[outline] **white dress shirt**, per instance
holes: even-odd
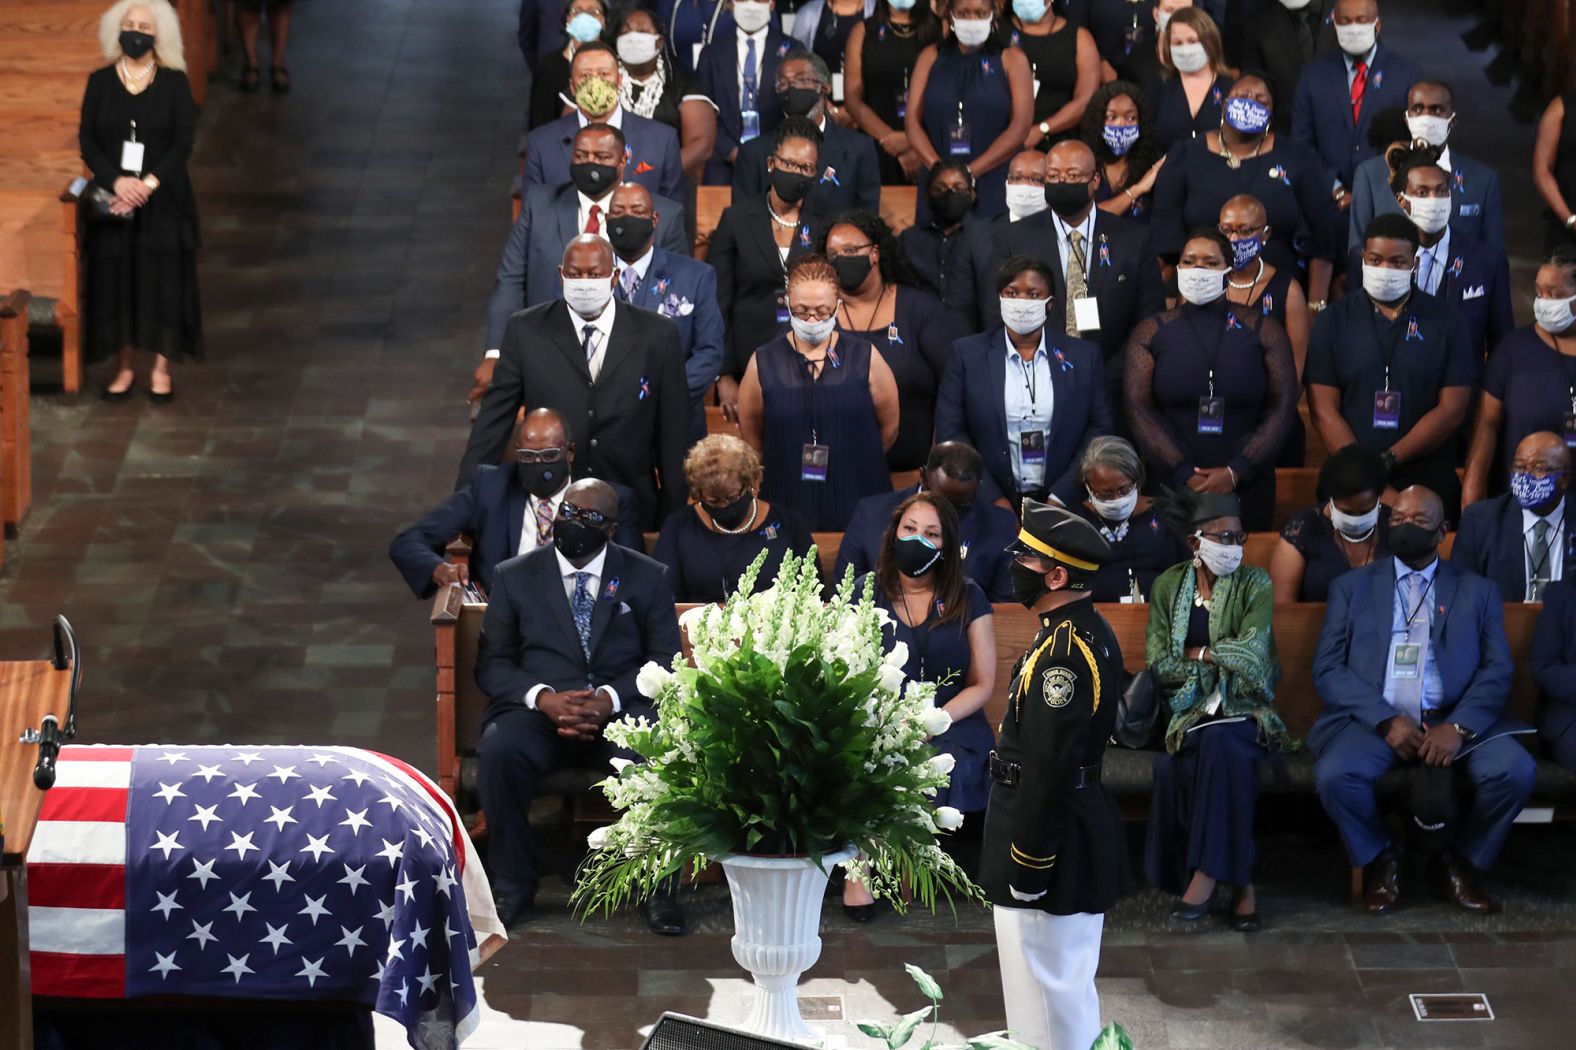
[[[582,569],[576,569],[559,551],[555,553],[566,597],[570,603],[571,611],[576,585],[576,575],[581,572],[588,573],[587,589],[595,601],[600,592],[602,576],[608,549],[605,545]],[[524,705],[535,711],[537,697],[549,685],[542,683],[531,687],[524,696]],[[611,685],[602,685],[596,690],[606,694],[611,702],[614,716],[621,712],[621,703],[616,691]]]
[[[766,56],[766,40],[770,28],[770,24],[753,34],[746,33],[741,29],[736,29],[737,77],[737,88],[742,110],[744,87],[744,74],[747,51],[747,40],[754,39],[756,43],[756,89],[755,110],[760,111],[760,97],[763,91],[775,91],[775,84],[765,85],[762,80]]]
[[[606,238],[607,213],[610,206],[611,198],[615,187],[610,187],[607,192],[602,198],[596,199],[589,198],[583,193],[576,191],[577,203],[577,235],[585,231],[589,219],[590,209],[593,204],[599,206],[599,226],[601,231],[598,235]]]
[[[1076,228],[1081,234],[1083,239],[1082,252],[1083,250],[1086,282],[1095,263],[1093,237],[1096,216],[1099,209],[1092,206],[1089,213],[1077,227],[1069,226],[1055,211],[1051,212],[1065,283],[1070,257],[1070,245],[1068,233]],[[1065,303],[1066,308],[1070,310],[1073,304]]]
[[[1542,567],[1541,575],[1550,582],[1563,579],[1563,556],[1565,543],[1564,528],[1565,499],[1563,496],[1553,509],[1541,518],[1532,511],[1522,508],[1523,530],[1524,574],[1528,588],[1527,594],[1530,601],[1531,585],[1535,568],[1532,561],[1533,528],[1540,519],[1549,524],[1547,564]]]
[[[1003,391],[1010,463],[1020,491],[1036,490],[1046,486],[1046,465],[1043,459],[1037,464],[1024,464],[1022,456],[1021,433],[1038,429],[1047,445],[1054,411],[1054,390],[1049,356],[1045,344],[1045,331],[1042,327],[1039,343],[1032,362],[1025,362],[1008,334],[1005,339],[1007,357]]]
[[[600,314],[594,318],[584,318],[570,309],[569,314],[576,343],[583,343],[583,329],[589,323],[596,331],[592,334],[593,350],[588,361],[588,366],[593,382],[597,379],[605,359],[607,345],[610,339],[615,315],[616,298],[610,297]]]
[[[557,513],[570,483],[566,480],[564,486],[556,493],[543,500],[529,494],[523,518],[520,541],[515,555],[525,555],[544,545],[539,539],[537,525],[537,508],[544,503],[549,507],[552,518],[556,519]]]
[[[1418,268],[1416,281],[1418,288],[1428,294],[1437,296],[1445,272],[1449,265],[1450,230],[1447,224],[1440,239],[1432,248],[1419,245],[1416,255],[1418,262]]]
[[[654,255],[654,241],[642,256],[632,262],[627,262],[620,258],[616,258],[618,269],[617,277],[620,286],[623,285],[625,270],[633,269],[636,275],[636,283],[637,287],[644,281]]]
[[[623,110],[621,104],[616,104],[613,110],[604,117],[595,122],[603,124],[622,130],[622,124]],[[577,108],[575,109],[579,127],[584,128],[592,122]],[[574,105],[572,99],[569,104]]]

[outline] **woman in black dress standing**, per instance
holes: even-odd
[[[1085,107],[1100,83],[1100,55],[1091,32],[1071,22],[1064,14],[1065,0],[1013,0],[1009,43],[1021,49],[1028,58],[1035,87],[1033,123],[1025,142],[1025,148],[1046,151],[1057,142],[1074,135]]]
[[[1161,78],[1148,85],[1150,106],[1156,114],[1156,130],[1161,149],[1168,150],[1175,144],[1197,138],[1219,125],[1224,97],[1235,75],[1225,61],[1223,43],[1218,28],[1208,14],[1199,8],[1185,8],[1176,12],[1169,21],[1160,46]]]
[[[1298,511],[1282,529],[1269,566],[1276,603],[1324,602],[1336,577],[1391,556],[1387,544],[1390,508],[1379,501],[1388,484],[1387,471],[1379,454],[1354,443],[1332,454],[1320,468],[1317,491],[1321,504]]]
[[[1296,414],[1299,391],[1291,348],[1284,329],[1271,318],[1228,302],[1224,295],[1231,245],[1217,229],[1197,229],[1184,244],[1177,272],[1178,287],[1185,302],[1137,325],[1127,347],[1125,386],[1129,425],[1153,475],[1161,484],[1215,494],[1236,493],[1241,503],[1241,517],[1249,530],[1262,531],[1271,527],[1275,502],[1275,463]]]
[[[112,63],[90,75],[81,109],[80,150],[97,186],[115,195],[114,213],[128,218],[89,223],[84,244],[89,362],[116,356],[118,372],[103,394],[107,401],[129,398],[135,381],[134,359],[137,348],[155,354],[148,393],[156,405],[166,403],[174,396],[169,362],[204,356],[195,257],[199,242],[196,204],[186,168],[194,137],[195,109],[184,63],[178,16],[166,0],[140,0],[111,8],[101,21],[99,34],[103,52]]]
[[[828,229],[818,245],[837,271],[843,299],[837,316],[839,329],[871,341],[891,369],[898,387],[901,409],[898,437],[886,455],[890,472],[917,470],[924,464],[932,443],[936,395],[952,343],[966,334],[953,314],[934,295],[924,290],[886,221],[867,212],[858,211],[842,214]]]
[[[882,151],[879,156],[882,185],[910,184],[920,161],[909,143],[905,122],[909,77],[922,50],[940,38],[940,22],[930,5],[913,0],[877,0],[874,14],[850,31],[844,62],[845,108],[860,130],[875,140]]]
[[[757,591],[771,586],[786,552],[803,554],[815,551],[814,539],[804,522],[794,511],[760,498],[763,469],[760,455],[740,438],[723,433],[702,438],[687,454],[683,469],[696,504],[677,510],[664,522],[652,556],[667,566],[677,602],[723,602],[735,592],[740,577],[762,550],[770,554],[757,579]]]

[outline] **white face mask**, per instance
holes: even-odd
[[[1388,303],[1397,301],[1409,293],[1412,286],[1413,271],[1394,269],[1388,267],[1374,266],[1363,263],[1363,289],[1375,301]]]
[[[1214,301],[1223,295],[1227,271],[1209,269],[1201,267],[1179,267],[1176,271],[1178,289],[1183,298],[1189,303],[1196,305],[1204,305]]]
[[[658,55],[660,38],[657,34],[634,31],[621,34],[617,39],[617,51],[619,59],[629,65],[639,65],[650,61]]]
[[[1195,42],[1187,44],[1176,44],[1171,47],[1171,60],[1176,69],[1183,73],[1193,73],[1203,70],[1208,64],[1209,60],[1208,55],[1202,43]]]
[[[1415,140],[1421,140],[1434,147],[1441,147],[1447,142],[1453,118],[1425,115],[1409,115],[1406,119],[1410,135]]]
[[[830,337],[836,325],[835,315],[820,321],[806,321],[794,316],[790,316],[790,324],[795,337],[803,344],[809,346],[819,346]]]
[[[1156,25],[1157,35],[1163,35],[1167,29],[1173,13],[1156,8],[1156,15],[1157,23]]]
[[[613,294],[610,278],[563,278],[563,297],[571,309],[582,318],[590,319],[599,316]]]
[[[1289,10],[1301,10],[1307,6],[1312,0],[1280,0],[1281,5]]]
[[[1348,56],[1359,57],[1366,55],[1375,45],[1377,29],[1377,22],[1372,23],[1356,23],[1345,25],[1335,25],[1335,31],[1338,45]]]
[[[1003,323],[1009,330],[1017,334],[1025,335],[1038,330],[1046,324],[1048,300],[1042,299],[1009,298],[1003,297],[999,299],[1000,311]]]
[[[1126,495],[1115,500],[1101,500],[1086,486],[1091,505],[1103,520],[1110,522],[1122,522],[1127,520],[1133,512],[1139,497],[1137,487],[1135,484]]]
[[[1432,235],[1444,229],[1450,220],[1452,208],[1452,202],[1450,197],[1439,198],[1435,197],[1421,198],[1410,195],[1403,195],[1409,206],[1409,215],[1412,221],[1422,232]]]
[[[1207,569],[1217,577],[1229,576],[1239,568],[1243,560],[1245,550],[1243,546],[1222,544],[1204,537],[1201,532],[1195,532],[1193,536],[1199,540],[1198,559]]]
[[[1561,334],[1571,327],[1576,318],[1573,314],[1573,304],[1576,304],[1576,298],[1556,298],[1552,299],[1539,297],[1534,300],[1534,314],[1537,325],[1547,332],[1556,335]]]
[[[734,18],[739,28],[750,34],[757,32],[768,24],[771,12],[771,5],[753,0],[736,0],[733,7]]]
[[[1366,540],[1376,527],[1379,517],[1380,510],[1378,502],[1368,513],[1356,516],[1345,514],[1335,506],[1332,499],[1328,505],[1330,519],[1335,529],[1350,540],[1359,541]]]
[[[1030,184],[1021,184],[1007,183],[1006,188],[1006,205],[1013,220],[1021,219],[1046,210],[1047,206],[1044,187]]]
[[[992,19],[965,19],[953,18],[952,23],[954,34],[961,45],[972,47],[976,47],[984,44],[991,34]]]

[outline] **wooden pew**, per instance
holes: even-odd
[[[63,336],[63,389],[68,393],[79,392],[82,382],[78,261],[79,247],[75,200],[64,189],[74,173],[70,172],[54,181],[50,189],[39,176],[20,183],[5,181],[10,166],[0,161],[0,288],[26,288],[32,294],[31,323],[58,326]]]
[[[30,294],[20,288],[0,299],[0,518],[11,525],[19,525],[31,503],[30,416],[27,330]],[[0,543],[0,562],[3,562],[3,543]]]

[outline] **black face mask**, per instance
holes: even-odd
[[[807,117],[822,98],[820,90],[815,88],[792,87],[778,93],[782,109],[786,116]]]
[[[1058,215],[1064,218],[1074,216],[1088,205],[1091,199],[1089,183],[1059,183],[1047,182],[1044,189],[1047,206]]]
[[[574,561],[591,556],[607,544],[609,537],[603,529],[578,521],[556,520],[553,526],[553,541],[556,548],[566,559]]]
[[[617,253],[623,257],[636,258],[642,254],[651,241],[654,233],[655,221],[649,218],[630,215],[624,215],[609,218],[606,223],[607,237]]]
[[[724,529],[735,530],[741,528],[753,515],[755,507],[755,495],[747,490],[737,499],[725,505],[715,505],[705,502],[701,503],[708,514],[717,525]]]
[[[1411,523],[1390,526],[1387,543],[1392,553],[1403,561],[1408,562],[1420,561],[1428,555],[1436,551],[1439,540],[1437,529],[1430,529]]]
[[[143,32],[131,30],[125,30],[120,33],[119,38],[121,49],[125,55],[133,59],[139,59],[153,49],[155,42],[155,36]]]
[[[596,199],[605,194],[615,183],[617,168],[613,165],[590,163],[577,163],[570,166],[571,180],[577,190],[589,198]]]
[[[927,545],[918,535],[897,540],[893,544],[894,557],[897,568],[902,574],[911,578],[920,578],[932,570],[942,557],[942,550]]]
[[[526,492],[538,499],[545,499],[558,491],[563,485],[568,476],[568,462],[536,463],[516,462],[515,467],[517,479]]]
[[[938,221],[947,225],[961,222],[974,205],[973,195],[967,190],[954,189],[930,195],[928,201],[931,211]]]
[[[840,287],[846,292],[852,292],[861,286],[869,275],[872,268],[872,261],[867,254],[833,258],[832,263],[837,273]]]
[[[813,180],[812,176],[774,168],[770,173],[771,187],[784,202],[791,204],[800,202],[807,193]]]
[[[1044,575],[1015,561],[1010,565],[1013,599],[1026,607],[1030,607],[1049,590],[1044,583]]]

